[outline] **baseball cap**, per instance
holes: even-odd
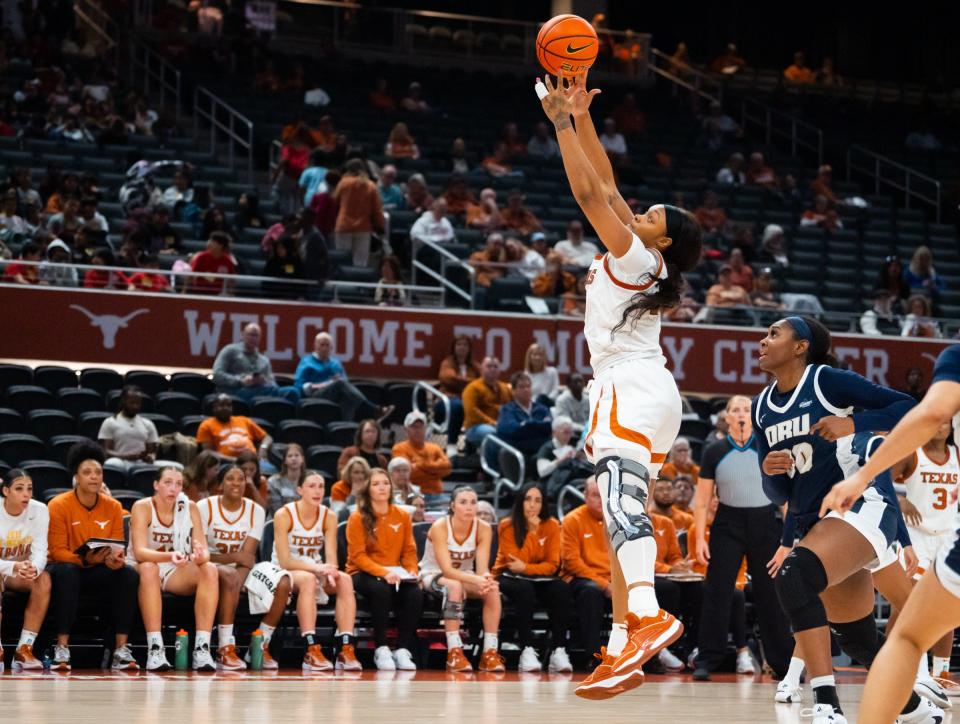
[[[413,411],[408,413],[404,420],[404,427],[410,426],[414,424],[419,421],[425,424],[427,420],[426,416],[423,412],[417,411]]]

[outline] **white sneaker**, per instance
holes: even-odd
[[[216,665],[211,655],[210,650],[208,645],[204,644],[195,648],[193,652],[193,669],[196,671],[216,671]]]
[[[376,648],[374,658],[375,664],[378,670],[383,671],[396,671],[396,665],[393,656],[390,650],[386,645]]]
[[[51,669],[53,671],[70,671],[71,669],[69,648],[55,644],[53,659]]]
[[[811,709],[803,709],[800,714],[801,718],[812,718],[812,724],[847,724],[847,720],[843,714],[835,711],[832,705],[828,704],[817,704]]]
[[[795,704],[802,703],[802,689],[800,686],[794,687],[786,680],[781,680],[777,685],[775,697],[775,702],[780,703]]]
[[[921,697],[928,700],[935,705],[943,709],[951,709],[952,705],[945,690],[932,677],[926,676],[916,680],[913,688],[915,693]]]
[[[696,646],[689,654],[687,658],[687,667],[692,670],[696,668],[696,660],[699,653],[699,650]]]
[[[684,668],[684,663],[667,648],[662,648],[657,655],[658,660],[668,672],[681,672]]]
[[[542,665],[536,652],[532,647],[528,646],[522,650],[519,660],[518,671],[523,672],[538,672],[542,671]]]
[[[148,650],[146,667],[147,671],[168,671],[171,667],[165,655],[165,648],[158,646],[153,646]]]
[[[111,668],[115,670],[138,671],[139,667],[132,654],[128,646],[124,645],[116,649],[113,654]]]
[[[417,667],[414,661],[410,651],[404,648],[398,648],[393,654],[393,658],[395,663],[396,669],[400,671],[416,671]]]
[[[748,674],[752,675],[756,673],[752,654],[748,648],[745,648],[738,652],[736,664],[736,672],[739,674]]]
[[[896,719],[895,724],[940,724],[944,721],[945,717],[944,711],[925,698],[920,698],[920,705],[913,711],[906,714],[903,714]]]
[[[551,673],[567,673],[572,672],[572,666],[564,647],[558,647],[552,652],[548,665],[548,671]]]

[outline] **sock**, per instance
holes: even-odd
[[[270,640],[271,640],[272,636],[276,629],[276,627],[268,625],[261,621],[259,627],[263,635],[263,644],[265,647]]]
[[[147,632],[147,637],[148,649],[158,648],[163,649],[163,642],[162,637],[160,632]]]
[[[933,676],[941,677],[944,673],[948,673],[950,669],[950,657],[941,657],[934,655],[932,658],[932,668]],[[926,662],[926,656],[924,656],[922,661]]]
[[[195,649],[201,649],[205,646],[208,650],[210,647],[211,631],[198,631],[196,632],[195,645]]]
[[[456,648],[461,648],[463,646],[459,631],[452,632],[446,632],[446,641],[448,650]]]
[[[217,625],[218,639],[218,646],[223,646],[233,644],[235,643],[233,632],[234,624],[230,624],[228,625]]]
[[[835,713],[842,713],[837,696],[835,678],[832,674],[827,676],[813,677],[810,682],[813,690],[815,703],[832,705]]]
[[[628,593],[628,609],[639,617],[656,616],[660,610],[655,591],[651,578],[650,585],[638,585],[630,589]],[[654,561],[656,556],[656,541],[652,538],[645,538],[638,541],[629,542],[623,545],[620,550],[621,554],[630,544],[643,544],[647,542],[652,546],[654,553]],[[621,565],[624,570],[625,577],[630,576],[621,558]]]
[[[622,623],[614,623],[612,627],[607,646],[607,655],[618,657],[622,652],[627,640],[626,626]]]
[[[498,648],[499,642],[497,633],[491,633],[483,632],[483,650],[497,650]]]
[[[343,632],[338,629],[335,633],[335,642],[341,647],[348,645],[353,645],[354,641],[354,637],[353,633],[349,632]]]
[[[928,655],[924,652],[920,658],[918,666],[917,676],[918,680],[928,678],[931,674],[928,663]],[[937,674],[934,670],[933,675],[936,676]]]
[[[793,656],[791,659],[787,673],[783,680],[787,681],[792,688],[799,688],[802,674],[805,667],[805,663],[803,659]]]
[[[18,646],[32,646],[36,639],[38,634],[34,632],[23,629],[19,640]]]
[[[302,638],[304,642],[305,647],[316,645],[315,630],[308,631],[302,632]]]

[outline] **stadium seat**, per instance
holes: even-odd
[[[204,399],[206,396],[215,391],[215,387],[211,379],[204,375],[190,372],[179,372],[171,375],[169,389],[176,392],[183,392],[191,395],[198,399]]]
[[[80,376],[80,382],[79,386],[95,390],[104,396],[109,390],[122,388],[123,383],[123,379],[121,375],[114,370],[99,368],[88,368],[81,371]]]
[[[70,435],[76,433],[76,422],[72,415],[60,410],[48,409],[38,409],[29,411],[27,416],[29,431],[44,441],[50,441],[54,437],[60,435]]]
[[[0,392],[14,386],[33,385],[33,369],[27,366],[16,364],[0,364]]]
[[[433,522],[421,521],[413,524],[412,528],[415,541],[417,548],[417,559],[422,561],[429,532]]]
[[[104,420],[111,416],[111,413],[100,411],[89,411],[81,413],[78,417],[78,433],[92,440],[97,441],[99,437],[99,432]]]
[[[18,411],[8,408],[0,408],[0,435],[14,433],[20,433],[24,431],[24,422],[23,417]]]
[[[162,436],[175,433],[177,428],[175,421],[166,415],[155,413],[144,413],[143,417],[152,421],[157,429],[158,436]]]
[[[491,311],[500,311],[523,312],[528,311],[525,301],[525,297],[531,295],[530,282],[524,278],[509,277],[494,279],[487,293],[487,308]]]
[[[415,384],[411,382],[393,382],[386,385],[386,395],[384,403],[393,406],[394,410],[391,414],[384,422],[385,426],[394,423],[402,424],[405,417],[412,409],[412,400]]]
[[[68,413],[78,419],[83,412],[105,411],[105,397],[94,390],[74,387],[72,388],[62,388],[58,390],[56,407]]]
[[[296,411],[296,418],[301,419],[308,420],[322,426],[342,420],[343,415],[340,406],[331,401],[323,399],[303,399],[298,404]]]
[[[34,385],[15,385],[7,389],[5,397],[6,405],[25,415],[35,409],[50,409],[56,407],[53,395],[45,388]]]
[[[352,384],[374,404],[380,406],[384,404],[386,397],[386,391],[383,385],[377,382],[370,380],[351,380]]]
[[[60,366],[39,366],[34,370],[33,379],[33,384],[43,387],[55,395],[61,388],[76,388],[78,385],[78,378],[76,372],[66,367]]]
[[[268,420],[275,425],[279,424],[282,420],[294,419],[296,416],[296,406],[288,400],[282,398],[266,397],[257,397],[252,400],[251,414],[252,416]]]
[[[43,502],[47,504],[57,496],[72,490],[72,488],[62,487],[53,487],[55,488],[50,488],[45,491],[42,497]]]
[[[122,395],[122,389],[108,391],[105,397],[105,406],[106,410],[113,412],[120,410],[120,399]],[[149,394],[142,392],[140,396],[141,402],[140,413],[151,413],[155,411],[153,397]]]
[[[338,422],[331,423],[326,426],[324,443],[331,445],[336,445],[342,447],[352,446],[355,439],[358,424],[354,422]]]
[[[30,476],[33,482],[34,496],[40,500],[44,491],[51,488],[71,488],[71,476],[67,468],[58,463],[46,460],[35,459],[22,461],[20,465]]]
[[[55,461],[65,465],[69,449],[74,445],[81,442],[89,442],[88,438],[77,434],[55,435],[48,440],[47,445],[51,458]]]
[[[154,397],[161,392],[169,390],[170,386],[169,380],[163,375],[157,372],[149,370],[130,370],[124,377],[123,382],[124,386],[133,385],[137,387],[144,393],[152,397]]]
[[[271,561],[274,539],[274,522],[272,518],[264,524],[262,537],[258,546],[257,562]]]
[[[154,401],[154,407],[157,413],[168,417],[175,421],[187,416],[201,414],[201,402],[195,397],[187,393],[170,391],[158,393]]]
[[[127,484],[128,488],[142,493],[146,496],[152,496],[154,492],[154,483],[159,469],[155,465],[137,464],[130,469],[127,476],[128,481]]]
[[[231,396],[233,407],[233,415],[238,416],[250,416],[250,407],[247,402],[237,397]],[[212,416],[212,405],[219,393],[209,393],[202,400],[202,413],[206,416]]]
[[[338,565],[341,570],[345,569],[347,561],[348,550],[348,545],[346,533],[347,521],[343,521],[338,524],[337,533],[337,543]]]
[[[679,434],[686,437],[692,437],[701,439],[705,439],[713,429],[713,425],[708,420],[694,420],[689,419],[681,421]]]
[[[307,467],[323,473],[327,478],[327,483],[328,487],[338,480],[340,471],[336,468],[342,450],[342,446],[330,445],[316,445],[307,449]]]
[[[277,427],[276,440],[283,443],[298,443],[305,451],[313,446],[327,443],[327,435],[321,426],[308,420],[282,420]]]
[[[112,497],[118,501],[126,511],[130,511],[133,505],[136,501],[146,497],[142,492],[136,490],[122,489],[111,489]]]
[[[180,419],[179,426],[179,431],[180,433],[189,437],[196,437],[199,426],[205,418],[201,415],[189,415]]]

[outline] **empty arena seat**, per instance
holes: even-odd
[[[105,397],[105,406],[108,411],[120,411],[120,399],[122,395],[122,389],[108,391]],[[140,395],[141,405],[140,413],[150,413],[155,412],[153,396],[142,391]]]
[[[274,541],[274,522],[272,518],[265,522],[261,539],[258,546],[257,562],[270,561],[272,558],[272,553]]]
[[[292,419],[296,417],[296,406],[288,400],[282,398],[266,397],[255,397],[252,402],[251,411],[252,416],[268,420],[276,425],[284,420]]]
[[[132,506],[136,501],[146,497],[142,492],[135,490],[124,489],[111,489],[111,494],[113,498],[120,502],[125,511],[130,511]]]
[[[65,465],[69,449],[74,445],[83,442],[90,442],[85,436],[74,434],[52,436],[48,441],[47,445],[51,458],[55,461]]]
[[[91,411],[81,413],[78,418],[78,433],[94,441],[98,440],[99,436],[99,432],[104,420],[110,417],[111,413],[100,411]]]
[[[300,401],[297,406],[296,411],[296,418],[301,419],[308,420],[322,426],[341,420],[343,416],[340,406],[330,400],[320,399],[312,399],[308,398]]]
[[[22,460],[20,465],[30,476],[33,482],[34,496],[40,499],[45,489],[59,487],[68,489],[71,485],[71,475],[65,466],[58,463],[46,460]]]
[[[528,311],[525,301],[525,297],[531,295],[530,282],[524,278],[508,277],[510,278],[498,278],[493,280],[487,294],[487,308],[492,311],[502,311],[523,312]]]
[[[168,391],[159,393],[154,400],[154,408],[158,414],[164,415],[175,421],[190,415],[199,415],[202,411],[201,402],[195,397],[188,393]]]
[[[124,386],[132,385],[137,387],[144,393],[153,397],[162,392],[169,390],[170,383],[166,376],[151,370],[131,370],[125,374],[123,380]]]
[[[417,556],[418,560],[422,560],[424,553],[427,540],[432,523],[428,521],[419,521],[412,525],[414,539],[417,547]]]
[[[195,437],[198,431],[199,426],[205,418],[201,415],[189,415],[180,419],[178,429],[180,433],[189,437]]]
[[[105,411],[105,397],[95,390],[75,387],[58,389],[56,407],[78,418],[85,412],[100,411]]]
[[[153,465],[143,464],[135,464],[129,471],[127,475],[127,487],[132,490],[138,491],[142,493],[146,496],[152,496],[154,492],[154,485],[159,468]]]
[[[336,468],[342,450],[342,446],[322,444],[313,446],[308,449],[306,455],[308,468],[316,470],[323,473],[328,478],[327,483],[328,487],[338,479],[340,471]]]
[[[28,425],[31,433],[45,441],[49,441],[54,437],[60,435],[68,435],[76,433],[76,422],[72,415],[60,410],[48,409],[31,410],[27,415]]]
[[[679,435],[687,437],[692,437],[701,439],[705,439],[713,429],[713,425],[708,420],[695,419],[681,420]]]
[[[6,389],[5,405],[24,415],[35,409],[50,409],[55,407],[53,395],[47,389],[34,385],[15,385]]]
[[[324,428],[310,421],[293,419],[281,421],[277,427],[276,439],[280,442],[287,443],[298,443],[302,449],[306,450],[313,446],[323,444],[327,442]]]
[[[60,366],[39,366],[34,370],[33,379],[33,384],[43,387],[55,395],[61,388],[75,388],[78,384],[78,377],[75,371],[66,367]]]
[[[42,440],[34,435],[26,434],[8,434],[0,436],[0,458],[15,467],[26,460],[36,460],[43,459],[46,449]]]
[[[104,397],[109,390],[122,388],[123,380],[121,375],[114,370],[101,368],[88,368],[81,371],[79,381],[80,386],[98,391]]]
[[[158,436],[162,436],[175,433],[177,429],[176,422],[169,416],[157,413],[144,413],[143,417],[152,421],[157,429]]]
[[[336,422],[331,423],[326,426],[324,443],[331,445],[337,445],[341,447],[346,447],[352,445],[354,441],[358,424],[354,422]]]
[[[24,431],[24,423],[23,416],[17,411],[10,408],[0,408],[0,434],[20,433]]]
[[[179,372],[171,375],[170,379],[169,390],[177,392],[184,392],[202,400],[208,395],[215,391],[215,387],[213,381],[205,375],[191,372]]]
[[[14,386],[32,385],[33,381],[33,369],[25,365],[13,364],[0,364],[0,392]]]

